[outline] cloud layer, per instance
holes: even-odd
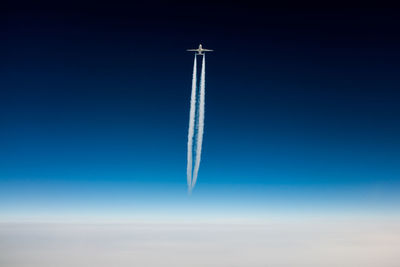
[[[287,220],[259,224],[209,223],[179,224],[170,223],[118,224],[0,224],[0,266],[17,267],[28,266],[33,267],[68,266],[128,266],[175,266],[253,266],[310,267],[331,266],[352,267],[356,266],[371,267],[396,267],[400,259],[398,252],[400,248],[400,227],[398,222],[378,221],[366,221],[362,220],[329,222],[313,220],[298,222]]]

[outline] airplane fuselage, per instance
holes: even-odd
[[[196,49],[187,49],[187,51],[190,51],[197,52],[196,55],[204,55],[204,52],[211,52],[214,50],[207,49],[203,49],[201,44],[198,45],[200,46]]]

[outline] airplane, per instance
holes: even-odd
[[[202,46],[200,43],[198,49],[187,49],[187,51],[194,51],[198,53],[195,55],[203,55],[205,54],[201,52],[212,52],[213,50],[202,48]]]

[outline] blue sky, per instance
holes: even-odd
[[[191,204],[212,217],[220,211],[229,211],[237,217],[286,210],[311,212],[315,209],[325,212],[386,213],[394,215],[399,206],[400,172],[399,80],[398,76],[399,38],[396,34],[395,14],[387,10],[312,10],[270,9],[267,17],[255,7],[232,5],[221,15],[222,6],[218,5],[207,13],[207,20],[197,21],[203,9],[196,10],[193,16],[180,16],[189,6],[177,10],[161,5],[156,11],[145,5],[142,12],[98,7],[92,10],[54,7],[6,11],[7,23],[2,45],[7,53],[2,69],[0,119],[0,216],[43,214],[98,214],[114,216],[114,211],[156,215],[165,213],[181,215]],[[192,64],[193,57],[185,49],[197,46],[199,42],[216,51],[207,56],[205,136],[199,178],[194,194],[189,198],[186,192],[186,148]],[[164,7],[170,12],[160,12]]]

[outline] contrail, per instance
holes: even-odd
[[[211,52],[214,50],[203,48],[200,43],[198,49],[187,49],[187,51],[192,51],[196,52],[195,54],[193,72],[191,99],[190,112],[188,136],[187,175],[188,193],[191,194],[197,180],[201,157],[204,128],[205,99],[205,56],[204,52]],[[202,62],[200,82],[199,98],[198,102],[197,99],[197,56],[203,56]],[[193,148],[196,156],[195,158],[194,171],[193,169]],[[193,146],[193,139],[196,139],[196,147]]]
[[[191,182],[190,192],[192,191],[195,185],[197,180],[200,163],[202,147],[203,136],[204,128],[204,124],[205,102],[205,55],[203,55],[201,74],[200,83],[199,109],[198,126],[197,138],[196,149],[196,154],[195,165],[193,173],[193,178]]]
[[[192,159],[193,153],[193,142],[194,130],[195,122],[196,100],[196,95],[197,73],[197,65],[196,54],[194,57],[193,75],[192,79],[191,101],[190,102],[190,116],[189,120],[188,139],[187,165],[187,178],[188,192],[191,193],[192,187],[192,167],[193,163]]]

